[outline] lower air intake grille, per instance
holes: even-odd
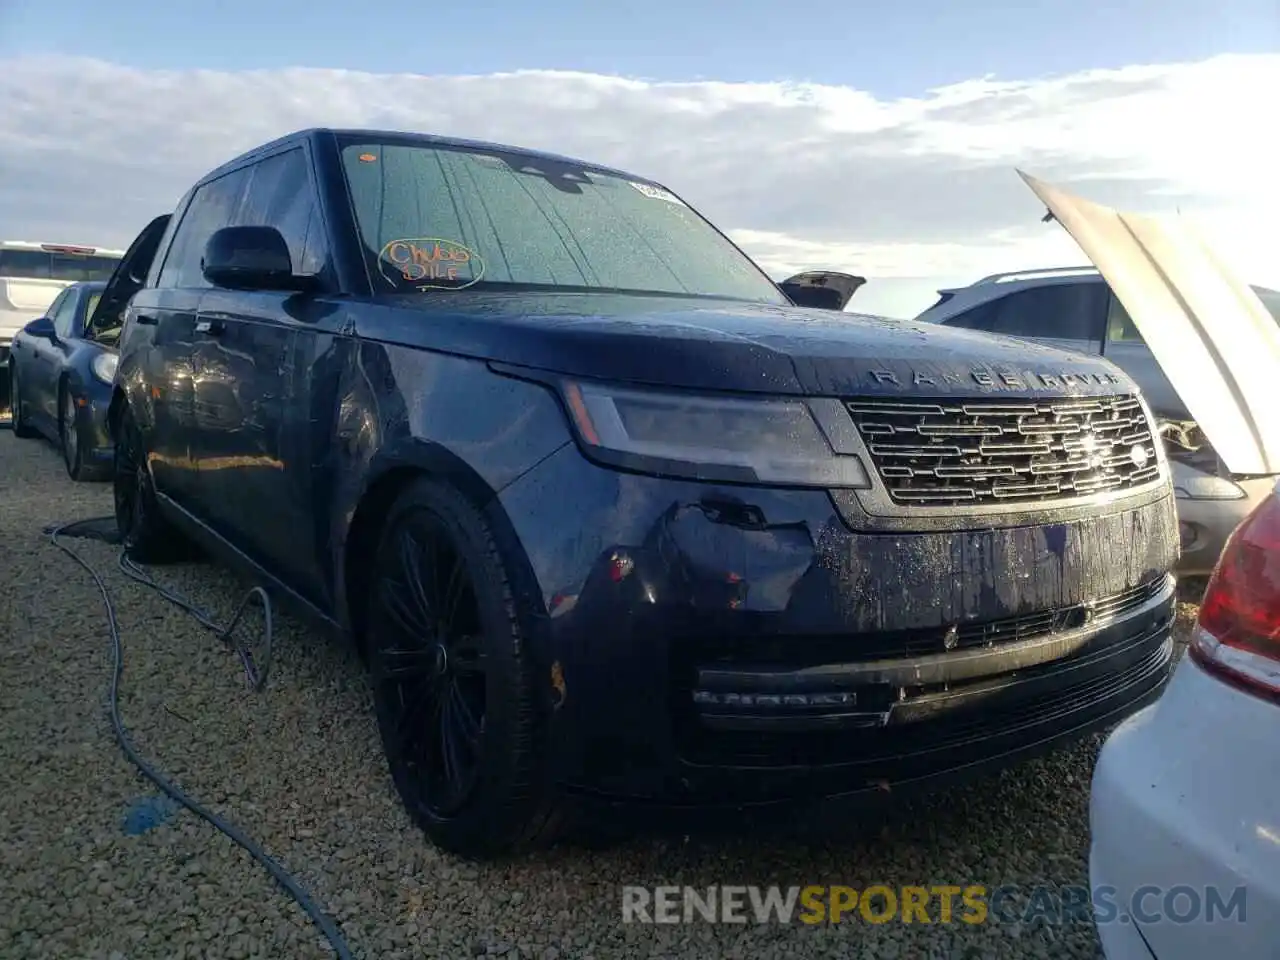
[[[921,400],[855,399],[845,403],[868,448],[875,466],[894,503],[943,506],[1062,500],[1141,487],[1159,477],[1154,437],[1138,399],[1130,394],[1097,398],[1033,400]]]

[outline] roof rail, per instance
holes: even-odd
[[[1092,265],[1075,266],[1033,269],[993,274],[974,282],[974,286],[987,284],[1046,278],[1072,276],[1095,276],[1100,272]]]

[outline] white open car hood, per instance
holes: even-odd
[[[1091,260],[1130,315],[1168,379],[1229,471],[1238,475],[1280,474],[1280,326],[1251,289],[1224,265],[1188,222],[1179,217],[1161,220],[1115,210],[1081,199],[1019,171],[1020,175]]]

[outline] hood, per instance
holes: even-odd
[[[1280,382],[1280,328],[1254,291],[1227,268],[1188,222],[1180,218],[1163,220],[1117,211],[1073,196],[1020,171],[1020,175],[1093,262],[1130,315],[1166,376],[1228,469],[1238,475],[1280,474],[1280,405],[1275,402],[1275,384]]]
[[[420,347],[578,377],[693,389],[801,395],[985,396],[990,395],[1077,396],[1134,389],[1131,382],[1110,362],[1022,341],[995,340],[983,334],[932,325],[848,313],[774,305],[602,293],[564,294],[483,292],[457,296],[420,295],[382,298],[353,310],[357,333],[363,338]],[[218,310],[215,292],[201,309]]]

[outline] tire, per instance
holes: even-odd
[[[85,464],[84,458],[85,437],[75,403],[75,399],[65,382],[59,390],[59,434],[62,456],[69,477],[74,481],[87,482],[105,479],[108,471],[96,464]]]
[[[392,779],[408,814],[437,847],[465,858],[486,859],[550,843],[562,831],[566,817],[544,763],[548,712],[536,696],[535,670],[520,626],[507,573],[487,522],[476,508],[453,488],[425,477],[411,484],[395,501],[385,521],[375,557],[366,636],[378,724]]]
[[[120,416],[115,446],[113,495],[117,528],[121,543],[129,559],[139,564],[158,565],[186,559],[189,554],[189,547],[184,537],[166,521],[161,514],[152,479],[146,465],[146,452],[141,433],[131,409],[126,406]]]
[[[15,437],[23,439],[31,439],[39,437],[39,433],[26,422],[25,408],[21,400],[16,362],[10,361],[9,369],[10,379],[12,431]]]

